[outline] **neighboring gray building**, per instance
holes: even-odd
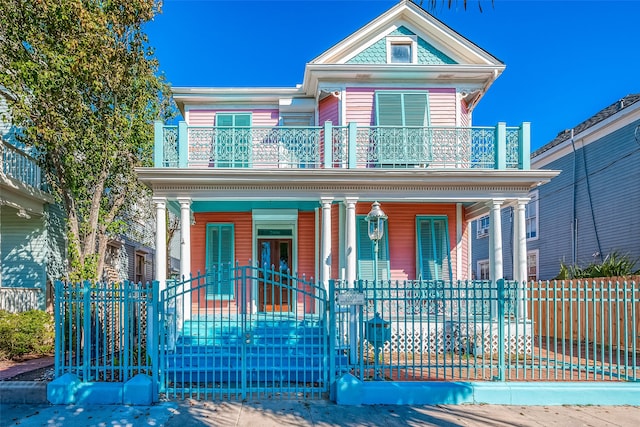
[[[628,255],[633,259],[640,259],[640,166],[640,94],[632,94],[619,100],[573,128],[559,133],[555,139],[531,154],[531,168],[561,170],[561,174],[530,193],[531,199],[526,211],[528,264],[529,278],[539,280],[553,279],[559,273],[561,264],[586,266],[594,261],[599,262],[612,252]],[[488,278],[489,245],[488,240],[488,216],[472,222],[472,270],[477,279]],[[502,226],[504,257],[504,278],[511,278],[513,245],[512,230],[513,206],[502,209]]]

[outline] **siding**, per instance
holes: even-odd
[[[331,95],[321,100],[318,105],[318,125],[322,126],[326,121],[330,121],[335,125],[340,125],[339,116],[339,99]]]
[[[417,242],[416,231],[416,216],[425,216],[434,215],[447,216],[448,224],[451,264],[455,280],[456,262],[456,253],[455,249],[456,235],[456,204],[382,203],[381,207],[388,217],[388,228],[391,280],[410,280],[416,278],[416,246]],[[356,207],[356,215],[366,215],[372,206],[368,203],[359,203]]]
[[[301,276],[304,275],[307,280],[314,279],[315,271],[315,216],[314,212],[298,212],[298,229],[297,246],[298,250],[297,269],[296,273]]]
[[[0,205],[0,257],[1,265],[0,284],[4,287],[20,287],[45,289],[46,279],[46,270],[47,240],[43,217],[33,214],[30,219],[18,218],[16,210],[10,207]]]
[[[188,125],[197,126],[215,126],[215,114],[218,112],[224,113],[243,112],[250,112],[252,115],[252,126],[274,126],[278,125],[279,119],[279,113],[277,109],[251,109],[250,108],[233,110],[225,109],[207,109],[189,110],[187,114],[187,121]]]
[[[375,106],[374,104],[375,92],[381,90],[392,90],[397,91],[408,90],[420,90],[429,92],[429,106],[430,122],[431,126],[456,126],[456,94],[454,88],[436,88],[432,89],[424,88],[356,88],[352,87],[347,89],[346,94],[346,123],[355,122],[362,126],[375,125]]]
[[[54,280],[60,279],[66,277],[66,227],[65,214],[62,206],[55,204],[50,204],[45,207],[46,216],[47,240],[47,267],[46,265],[47,280],[53,283]]]

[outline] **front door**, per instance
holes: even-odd
[[[260,267],[263,272],[259,281],[258,288],[258,310],[262,312],[289,312],[293,310],[292,303],[292,296],[289,287],[292,247],[292,239],[288,238],[262,238],[258,240],[258,247],[260,251]]]

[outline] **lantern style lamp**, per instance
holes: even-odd
[[[368,224],[368,235],[370,239],[374,244],[374,283],[377,282],[378,266],[378,246],[379,240],[384,236],[384,223],[388,217],[382,210],[379,203],[377,201],[372,204],[371,210],[367,215],[365,219]]]

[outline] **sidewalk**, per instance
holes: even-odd
[[[552,426],[640,426],[640,407],[620,406],[507,406],[485,405],[431,406],[341,406],[325,401],[269,401],[245,403],[237,402],[212,402],[184,401],[180,402],[165,402],[152,406],[63,406],[20,404],[0,404],[0,426],[66,426],[157,426],[180,427],[217,426],[277,427],[296,426],[345,426],[349,427],[366,426]]]

